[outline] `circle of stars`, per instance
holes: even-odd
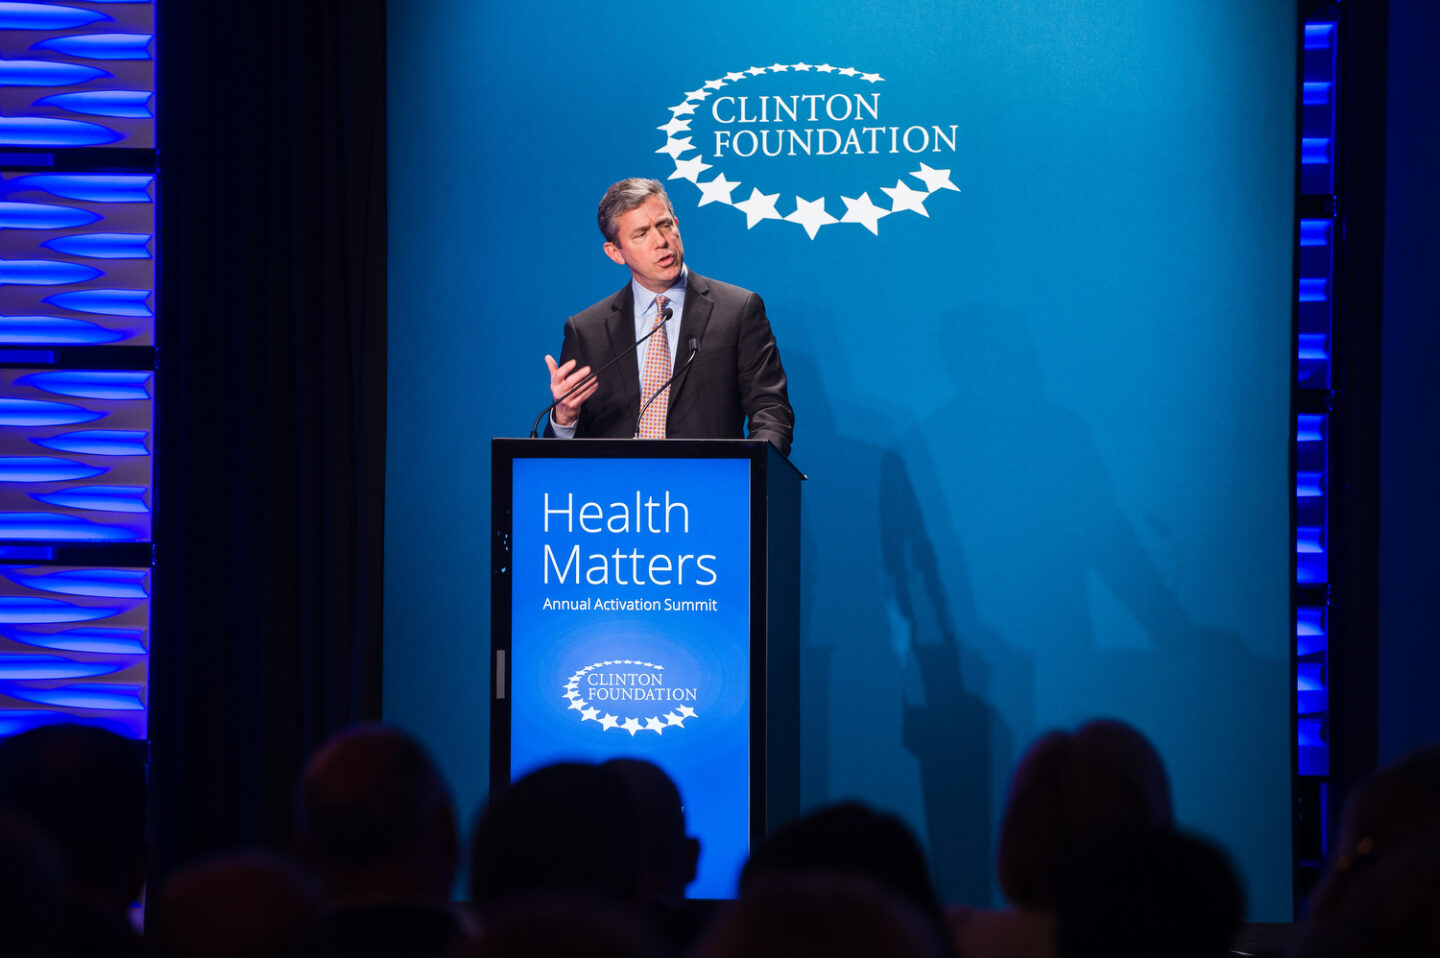
[[[593,707],[579,690],[582,678],[588,673],[601,668],[619,665],[627,665],[663,671],[664,667],[657,664],[635,660],[609,660],[595,663],[579,670],[570,677],[563,689],[563,697],[569,702],[568,709],[580,711],[582,722],[593,721],[601,725],[603,731],[618,729],[629,732],[633,736],[642,731],[651,731],[659,735],[667,728],[674,726],[683,727],[685,720],[697,717],[695,710],[683,705],[663,715],[657,715],[642,719],[632,716],[621,721],[620,717]]]
[[[850,67],[804,63],[782,64],[777,62],[767,67],[751,67],[746,70],[727,73],[722,77],[705,81],[699,88],[686,92],[684,100],[670,108],[670,121],[656,128],[666,134],[665,144],[654,152],[670,155],[676,169],[667,179],[684,179],[693,183],[701,192],[698,206],[721,203],[745,213],[747,230],[768,219],[796,223],[813,240],[821,228],[835,224],[857,224],[878,236],[878,220],[894,213],[911,212],[928,217],[925,201],[939,190],[961,191],[950,179],[950,170],[934,169],[921,161],[920,169],[906,174],[923,184],[923,189],[917,189],[898,178],[894,187],[881,187],[880,192],[889,198],[889,208],[875,203],[867,191],[856,197],[839,196],[846,210],[838,219],[826,207],[826,196],[810,199],[795,195],[793,211],[785,215],[780,212],[781,193],[767,194],[752,186],[749,197],[737,201],[733,194],[742,181],[731,181],[718,169],[710,180],[701,181],[701,176],[713,167],[692,143],[693,137],[680,135],[690,131],[691,117],[699,105],[720,88],[755,76],[792,71],[826,73],[855,78],[873,84],[885,81],[878,73],[865,73]]]

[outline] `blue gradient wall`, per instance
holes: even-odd
[[[1257,921],[1290,917],[1289,489],[1295,20],[1291,4],[1205,3],[823,3],[630,6],[623,15],[577,2],[526,9],[439,1],[390,9],[391,322],[385,715],[418,731],[438,753],[468,810],[484,797],[487,720],[489,437],[522,434],[547,397],[542,354],[558,350],[563,318],[620,287],[627,277],[602,256],[592,210],[608,182],[630,174],[668,178],[693,269],[761,291],[781,345],[798,417],[793,458],[805,473],[802,696],[806,803],[857,796],[904,814],[928,844],[946,897],[990,900],[994,831],[1010,769],[1026,743],[1047,729],[1104,713],[1134,721],[1168,758],[1182,821],[1221,840],[1241,862]],[[743,157],[720,139],[740,95],[800,95],[844,82],[881,95],[874,126],[927,129],[926,149],[835,154]]]

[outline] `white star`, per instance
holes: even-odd
[[[582,721],[598,721],[599,710],[592,707],[582,710]]]
[[[568,690],[573,690],[577,688],[579,683],[578,678],[572,678],[563,689]]]
[[[732,72],[725,75],[725,79],[731,82],[735,82],[746,78],[747,74],[744,72]]]
[[[812,241],[821,226],[838,222],[824,208],[824,196],[815,201],[809,201],[797,196],[797,210],[784,218],[788,221],[799,223],[806,230]]]
[[[633,716],[628,718],[622,723],[620,727],[629,732],[633,737],[642,727],[638,720]]]
[[[762,75],[767,72],[765,68],[757,67],[752,67],[745,71],[754,76]]]
[[[673,117],[667,124],[659,126],[656,129],[666,132],[668,136],[673,136],[675,133],[690,130],[691,120],[682,120],[677,117]]]
[[[895,188],[882,188],[882,190],[892,198],[892,212],[898,212],[902,210],[911,210],[927,217],[929,213],[925,209],[923,204],[929,193],[913,190],[903,183],[903,181],[898,180]]]
[[[651,717],[646,720],[645,729],[656,732],[658,734],[663,734],[663,730],[667,724],[659,717]]]
[[[858,199],[853,199],[841,196],[847,210],[840,222],[857,223],[862,225],[873,234],[878,235],[878,219],[888,215],[889,211],[873,205],[867,193],[862,193]]]
[[[727,80],[723,79],[714,79],[708,80],[704,83],[704,87],[711,90],[717,90],[725,84]]]
[[[834,72],[837,68],[827,63],[815,67],[816,71],[828,73]]]
[[[733,204],[730,195],[738,185],[740,181],[727,181],[722,171],[714,180],[704,183],[697,183],[703,193],[697,206],[703,206],[713,202],[721,202],[728,205]]]
[[[873,83],[883,81],[883,78],[877,73],[862,73],[861,78],[873,84]]]
[[[664,717],[669,725],[679,726],[683,728],[684,719],[673,711],[666,714]]]
[[[687,137],[681,138],[667,138],[666,144],[654,152],[659,153],[664,153],[669,155],[674,159],[678,160],[680,155],[695,149],[691,144],[691,137]]]
[[[668,108],[674,116],[686,115],[693,114],[696,109],[696,104],[687,101],[675,106]]]
[[[702,100],[711,95],[711,92],[703,88],[698,88],[694,91],[687,91],[686,96],[686,100]]]
[[[787,71],[790,67],[787,65],[781,64],[777,62],[771,65],[768,69],[772,72],[778,73]]]
[[[697,717],[697,713],[691,708],[687,706],[681,706],[676,710],[683,718],[692,718]]]
[[[854,76],[859,75],[859,71],[852,67],[847,67],[837,71],[844,76]]]
[[[703,170],[711,168],[712,165],[704,162],[702,157],[697,157],[684,160],[676,160],[676,170],[667,179],[681,178],[689,180],[698,185],[698,177]]]
[[[792,65],[793,70],[804,72],[812,69],[812,65],[801,62]]]
[[[587,704],[583,699],[578,699],[571,701],[568,707],[570,709],[582,711],[582,713]]]
[[[579,692],[573,689],[570,689],[565,693],[563,697],[571,700],[576,699],[581,697]]]
[[[736,208],[746,212],[747,229],[751,228],[759,222],[766,219],[783,219],[774,206],[780,194],[764,195],[757,189],[752,188],[752,194],[748,199],[733,204]]]
[[[939,189],[960,190],[949,179],[950,170],[936,170],[921,162],[921,169],[908,174],[923,181],[927,187],[927,191],[932,193]]]
[[[602,716],[599,721],[602,726],[603,730],[607,731],[617,726],[618,722],[618,717],[607,713]]]

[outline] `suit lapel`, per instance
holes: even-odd
[[[703,341],[703,336],[715,304],[709,295],[710,285],[706,279],[692,271],[687,271],[685,304],[679,331],[678,349],[675,354],[677,363],[683,363],[690,354],[688,344],[690,340]],[[671,386],[667,415],[667,421],[684,398],[684,388],[689,379],[690,369],[686,369]]]
[[[640,400],[638,363],[636,359],[633,290],[628,282],[611,300],[611,312],[606,325],[610,356],[617,356],[623,351],[629,350],[606,375],[617,377],[621,384],[626,407],[634,414],[638,413]]]

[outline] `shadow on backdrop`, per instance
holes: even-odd
[[[992,897],[988,880],[980,887],[968,861],[947,861],[952,847],[970,855],[980,848],[963,829],[978,818],[993,823],[1018,747],[1050,727],[1104,714],[1124,717],[1156,741],[1172,770],[1180,814],[1198,810],[1208,817],[1200,826],[1236,847],[1247,830],[1284,852],[1266,859],[1288,867],[1288,745],[1282,744],[1278,774],[1270,728],[1283,738],[1288,727],[1287,664],[1257,657],[1235,633],[1196,626],[1175,593],[1186,571],[1185,556],[1165,532],[1163,517],[1145,516],[1144,538],[1118,501],[1114,481],[1083,417],[1046,396],[1038,352],[1023,317],[1000,306],[974,304],[940,318],[934,341],[953,342],[954,395],[885,453],[881,473],[882,543],[896,604],[907,629],[926,698],[907,707],[905,742],[921,763],[932,849],[945,897],[978,903]],[[1252,821],[1261,805],[1282,812],[1278,821]],[[1200,591],[1223,599],[1223,580]],[[1190,473],[1203,476],[1207,464],[1196,462]],[[1155,553],[1170,560],[1163,575]]]
[[[831,398],[853,394],[844,369],[832,359],[823,375],[814,356],[792,351],[785,356],[791,380],[805,385],[801,460],[809,477],[804,493],[802,592],[802,727],[806,750],[801,772],[804,805],[855,797],[902,815],[916,827],[927,845],[936,884],[944,900],[983,898],[989,886],[991,817],[988,813],[996,716],[961,680],[961,652],[942,579],[923,527],[924,518],[901,459],[878,442],[856,437],[893,437],[907,421],[898,409]],[[827,389],[831,377],[842,385]]]

